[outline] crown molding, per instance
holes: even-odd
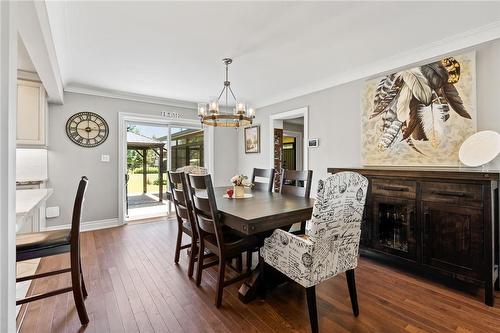
[[[75,84],[70,84],[64,87],[64,92],[76,93],[95,96],[126,100],[127,100],[152,104],[162,105],[193,110],[197,110],[197,103],[193,102],[146,95],[126,92],[117,90],[94,87]]]
[[[358,80],[363,79],[367,79],[387,73],[396,71],[404,67],[435,60],[436,58],[446,56],[459,51],[467,51],[472,48],[500,38],[500,20],[495,22],[451,36],[441,40],[430,43],[426,45],[396,54],[390,57],[361,66],[309,84],[289,90],[286,92],[256,103],[256,108],[260,108],[305,95]]]

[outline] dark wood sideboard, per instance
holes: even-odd
[[[367,194],[364,223],[360,251],[362,255],[397,264],[433,277],[439,277],[485,288],[484,303],[493,307],[495,290],[499,290],[498,270],[500,253],[499,242],[499,185],[500,175],[498,171],[490,172],[473,169],[380,168],[368,167],[366,168],[328,168],[328,172],[355,171],[369,178],[369,189]]]

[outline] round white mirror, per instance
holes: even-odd
[[[500,135],[496,132],[487,130],[478,132],[472,135],[464,141],[459,150],[459,158],[461,162],[467,166],[476,167],[484,165],[495,159],[500,152]]]

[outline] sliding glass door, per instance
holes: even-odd
[[[126,220],[131,221],[159,217],[167,217],[174,210],[169,200],[170,195],[167,172],[187,165],[204,166],[204,136],[203,129],[192,125],[155,123],[134,121],[126,122],[127,134],[127,149],[125,185],[126,201]]]

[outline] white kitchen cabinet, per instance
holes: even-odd
[[[22,80],[18,80],[17,113],[17,144],[24,146],[36,145],[37,146],[46,146],[47,142],[46,138],[47,134],[46,128],[47,124],[47,111],[48,107],[47,102],[46,93],[42,83],[34,81]]]

